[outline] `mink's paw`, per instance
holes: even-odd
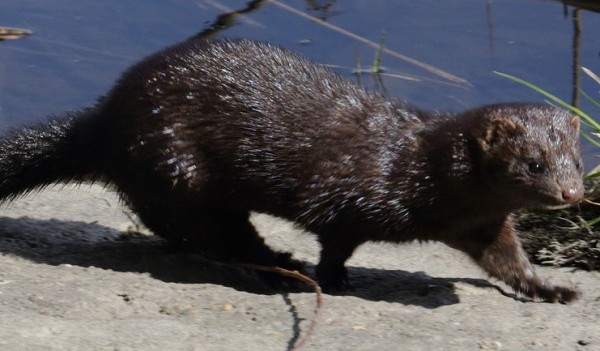
[[[538,296],[544,300],[544,301],[553,303],[557,302],[564,303],[569,303],[574,301],[579,298],[580,293],[575,290],[563,287],[554,287],[550,286],[550,287],[539,292]]]
[[[353,285],[349,282],[348,278],[344,278],[344,279],[332,281],[330,280],[323,280],[319,279],[318,281],[320,286],[324,292],[330,294],[334,294],[345,291],[353,291],[354,289]]]
[[[563,303],[569,303],[574,301],[578,299],[581,293],[573,289],[559,286],[554,286],[538,281],[530,282],[527,287],[523,292],[527,296],[533,299],[541,299],[547,302],[554,303],[558,302]]]

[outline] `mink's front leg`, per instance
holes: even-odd
[[[504,222],[488,226],[473,233],[463,240],[458,240],[449,244],[468,253],[489,275],[501,280],[512,287],[515,291],[533,299],[539,298],[549,302],[570,302],[578,298],[579,293],[572,289],[564,287],[551,285],[541,280],[535,272],[517,236],[512,217],[507,217]]]

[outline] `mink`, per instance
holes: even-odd
[[[7,202],[23,194],[57,182],[100,182],[117,190],[123,200],[152,232],[174,243],[236,261],[295,268],[299,266],[289,253],[277,252],[268,247],[249,221],[250,211],[266,213],[293,221],[315,234],[322,248],[315,274],[324,288],[341,290],[349,285],[345,262],[363,242],[439,241],[468,254],[483,270],[529,298],[565,302],[575,300],[579,293],[571,288],[550,285],[537,276],[519,241],[512,213],[521,208],[562,208],[579,202],[583,194],[578,118],[563,110],[544,104],[512,103],[489,105],[457,114],[433,113],[364,89],[301,56],[269,44],[243,40],[189,40],[154,54],[129,69],[109,92],[92,107],[10,132],[0,140],[0,200]]]

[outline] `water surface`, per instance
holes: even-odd
[[[358,78],[352,73],[359,61],[363,69],[372,64],[376,50],[341,31],[378,43],[384,37],[385,47],[455,77],[453,81],[408,61],[385,53],[381,59],[386,75],[361,74],[360,83],[371,89],[380,89],[390,96],[399,97],[424,108],[457,111],[487,103],[513,101],[543,101],[540,95],[491,73],[495,70],[516,75],[539,85],[568,101],[572,99],[574,80],[574,65],[578,63],[600,73],[600,17],[595,11],[579,10],[574,21],[575,8],[563,6],[560,1],[542,0],[508,0],[498,1],[472,0],[420,1],[408,0],[282,1],[284,6],[269,2],[221,0],[149,0],[142,2],[71,0],[45,2],[34,0],[3,0],[0,15],[0,25],[26,28],[34,31],[33,36],[20,40],[0,42],[0,130],[93,104],[96,98],[108,90],[124,69],[146,55],[214,27],[219,15],[237,10],[245,13],[222,25],[214,34],[223,37],[245,37],[272,42],[299,52],[318,62],[330,65],[339,73],[354,81]],[[599,86],[584,76],[577,85],[595,97],[599,97]],[[587,164],[594,163],[591,147],[586,146]],[[590,104],[583,102],[582,108],[594,111]],[[299,15],[297,11],[316,18],[311,20]]]

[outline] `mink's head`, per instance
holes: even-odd
[[[516,207],[543,208],[562,208],[578,202],[583,198],[583,165],[581,157],[579,138],[579,118],[566,111],[546,105],[532,104],[514,104],[510,103],[486,106],[467,113],[475,125],[474,146],[476,150],[479,172],[499,196],[499,200]]]

